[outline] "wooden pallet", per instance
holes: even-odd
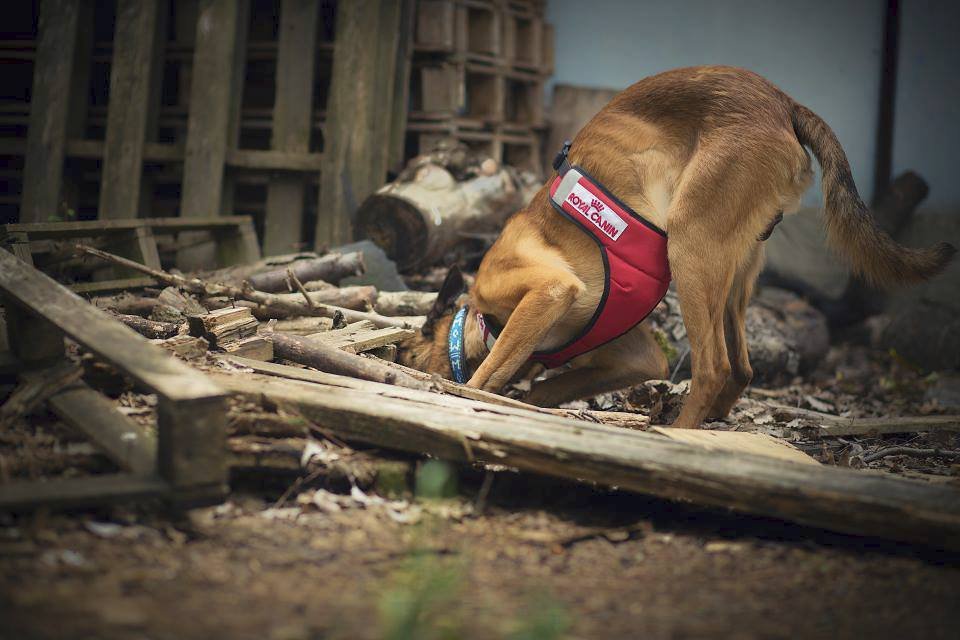
[[[60,243],[83,240],[111,246],[114,252],[156,269],[161,268],[157,237],[204,233],[210,236],[216,247],[215,253],[216,265],[221,267],[253,262],[260,258],[260,251],[251,218],[244,216],[225,216],[213,218],[145,218],[137,219],[15,224],[0,225],[0,245],[31,266],[41,260],[34,260],[51,251],[51,242]],[[92,293],[153,285],[153,280],[114,270],[106,280],[70,285],[75,292]]]
[[[154,437],[115,409],[112,403],[84,384],[71,385],[48,400],[48,407],[70,425],[85,433],[123,470],[123,474],[36,482],[13,482],[0,485],[0,510],[42,506],[75,506],[146,496],[162,496],[184,504],[216,503],[225,495],[227,475],[225,452],[226,416],[225,395],[215,383],[77,296],[8,251],[0,250],[0,291],[11,352],[5,359],[16,364],[23,378],[42,376],[48,368],[64,361],[64,337],[73,340],[158,397],[158,430]]]

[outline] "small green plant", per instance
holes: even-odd
[[[464,569],[453,562],[443,562],[433,555],[415,554],[409,558],[394,576],[391,587],[382,594],[379,603],[379,610],[383,640],[444,640],[462,637],[463,621],[459,619],[460,610],[457,606],[464,582]]]

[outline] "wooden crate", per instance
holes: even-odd
[[[69,338],[132,380],[135,385],[158,395],[158,426],[154,436],[115,409],[113,404],[83,383],[72,384],[47,400],[47,407],[70,425],[82,431],[124,471],[120,474],[35,482],[9,482],[0,486],[0,510],[25,509],[43,506],[77,506],[156,495],[187,506],[221,501],[227,490],[226,441],[226,400],[224,392],[202,373],[186,365],[108,315],[84,301],[8,251],[0,250],[0,293],[11,352],[7,355],[25,381],[45,377],[65,366],[64,338]]]

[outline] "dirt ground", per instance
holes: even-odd
[[[55,638],[252,638],[272,640],[380,638],[660,638],[955,637],[960,617],[960,555],[833,534],[771,520],[741,516],[508,471],[493,473],[420,460],[416,495],[320,479],[280,498],[293,479],[248,474],[235,477],[228,503],[173,515],[158,505],[24,516],[0,515],[0,639]],[[780,403],[849,415],[914,415],[946,411],[928,393],[938,380],[889,356],[840,346],[821,370],[783,387],[749,392],[723,428],[762,423],[827,464],[876,469],[956,485],[956,433],[817,440],[799,424],[785,423],[758,403],[773,397]],[[57,430],[36,420],[15,439],[8,433],[0,449],[7,472],[70,474],[53,463],[72,451],[90,473],[97,470],[96,458],[80,444],[57,442]],[[890,456],[863,463],[864,454],[902,443],[937,449],[937,456]],[[636,394],[618,394],[591,401],[602,408],[631,408]]]

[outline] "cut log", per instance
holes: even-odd
[[[375,311],[386,316],[422,316],[427,314],[436,300],[437,294],[433,292],[413,291],[392,291],[388,292],[378,292],[373,307]]]
[[[524,204],[524,192],[507,170],[500,169],[489,175],[478,175],[458,183],[449,171],[440,165],[424,165],[415,172],[412,180],[395,182],[387,185],[365,200],[356,213],[358,234],[375,241],[403,272],[438,262],[464,240],[463,233],[497,232],[507,218]]]
[[[783,381],[810,369],[820,363],[829,348],[829,331],[825,316],[804,300],[789,291],[765,286],[750,303],[746,313],[746,330],[750,359],[756,381],[765,382]],[[664,337],[663,344],[675,381],[690,376],[689,343],[680,310],[679,298],[671,289],[650,316],[649,324]]]
[[[327,383],[303,383],[250,374],[242,376],[219,373],[213,379],[232,392],[255,398],[267,397],[281,407],[291,405],[311,420],[345,440],[463,462],[505,465],[532,472],[617,486],[624,490],[781,519],[850,534],[871,536],[960,551],[960,501],[955,489],[892,477],[821,465],[798,464],[756,455],[712,450],[696,445],[672,441],[662,436],[566,419],[526,410],[496,406],[427,392],[326,375]]]
[[[416,389],[429,389],[430,385],[373,359],[364,358],[301,336],[279,334],[275,332],[264,334],[273,344],[275,357],[284,359],[330,373],[350,376],[361,379]]]
[[[145,337],[153,339],[164,339],[174,337],[179,331],[180,325],[174,323],[158,322],[135,315],[130,315],[115,313],[113,315],[124,324],[133,329]]]
[[[97,308],[110,310],[121,314],[134,315],[144,317],[150,316],[154,309],[159,303],[158,298],[151,298],[132,295],[127,293],[123,293],[115,296],[96,297],[91,301]]]
[[[362,274],[365,270],[362,253],[357,252],[343,254],[333,253],[319,258],[307,260],[298,260],[281,268],[255,274],[247,278],[253,288],[260,291],[271,293],[291,291],[287,270],[290,269],[301,282],[320,280],[335,284],[345,277]]]

